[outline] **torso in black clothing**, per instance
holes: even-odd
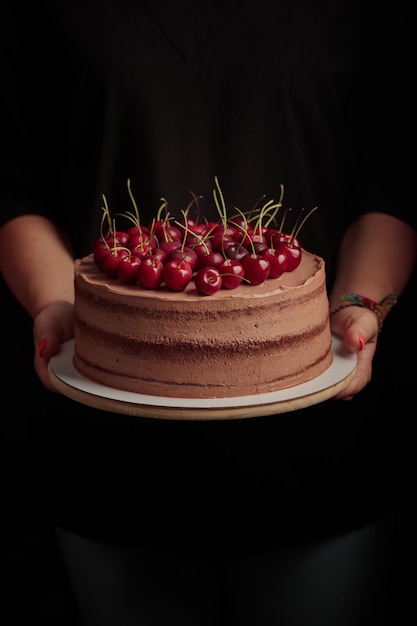
[[[395,66],[385,43],[384,14],[367,2],[241,2],[117,2],[41,2],[22,11],[16,23],[16,37],[11,33],[15,71],[22,77],[20,94],[6,94],[5,105],[10,107],[11,163],[16,150],[17,169],[25,157],[26,169],[17,173],[23,184],[39,186],[39,206],[46,207],[48,199],[54,212],[59,201],[62,222],[72,222],[72,233],[78,254],[89,252],[101,218],[102,193],[106,195],[114,213],[130,206],[126,185],[128,177],[145,220],[154,215],[162,197],[168,200],[170,210],[177,215],[191,201],[191,192],[205,197],[201,210],[213,213],[212,189],[218,175],[228,206],[246,211],[264,194],[277,199],[284,183],[284,204],[293,210],[320,207],[303,231],[305,246],[326,258],[329,275],[333,272],[336,248],[345,223],[372,205],[389,212],[396,197],[397,211],[407,211],[397,185],[381,187],[381,181],[405,177],[403,168],[396,172],[396,161],[384,158],[401,130],[399,119],[394,135],[387,124],[381,146],[381,127],[374,114],[382,100],[395,99],[395,84],[402,81],[401,67]],[[389,37],[397,36],[392,26]]]
[[[395,153],[402,120],[398,117],[395,131],[385,127],[383,142],[374,111],[381,98],[390,99],[396,112],[395,84],[402,81],[401,66],[392,65],[392,48],[387,49],[381,13],[370,13],[367,2],[202,2],[62,1],[29,3],[8,34],[6,46],[21,80],[17,93],[9,90],[5,71],[4,116],[8,121],[3,148],[7,153],[7,167],[2,159],[2,220],[24,210],[27,196],[38,201],[33,210],[44,211],[68,227],[77,256],[90,252],[101,218],[102,193],[115,213],[130,208],[126,184],[129,177],[144,221],[153,216],[164,197],[175,215],[189,203],[192,193],[203,195],[202,212],[213,211],[212,190],[218,175],[227,204],[247,211],[263,194],[278,198],[281,182],[285,188],[284,205],[293,209],[319,207],[301,231],[304,246],[325,257],[330,283],[338,244],[344,226],[359,213],[370,208],[407,215],[407,187],[381,186],[381,181],[396,180],[405,174],[400,161],[387,161],[386,155]],[[237,553],[269,547],[286,540],[353,526],[375,517],[391,501],[398,458],[388,454],[392,401],[380,398],[380,387],[394,372],[376,364],[374,381],[353,403],[328,402],[305,411],[259,419],[214,423],[181,423],[104,414],[58,396],[46,400],[31,371],[31,343],[10,341],[16,360],[25,353],[25,372],[34,396],[20,400],[27,405],[37,403],[40,419],[30,423],[30,453],[26,462],[33,468],[34,483],[53,519],[81,532],[121,541],[132,536],[148,544],[210,551],[226,545]],[[393,347],[388,324],[380,355],[391,356]]]

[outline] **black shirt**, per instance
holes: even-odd
[[[19,214],[41,212],[67,228],[77,257],[90,252],[101,218],[102,193],[115,213],[131,209],[126,183],[129,178],[144,221],[154,217],[163,197],[177,216],[195,194],[202,195],[201,208],[206,217],[215,215],[212,192],[217,175],[228,206],[248,211],[262,195],[277,199],[283,183],[290,220],[300,208],[319,207],[304,226],[300,237],[305,248],[324,256],[330,287],[340,238],[346,225],[366,210],[388,212],[416,226],[415,212],[411,208],[413,173],[405,143],[414,137],[412,74],[412,27],[398,7],[387,11],[382,3],[345,1],[216,2],[45,1],[6,3],[1,36],[1,81],[0,212],[2,223]],[[390,334],[391,318],[386,324],[378,349],[373,382],[350,403],[329,401],[306,410],[264,418],[204,423],[168,422],[107,414],[41,390],[31,369],[30,319],[17,322],[10,296],[2,284],[11,329],[7,350],[15,360],[22,386],[32,390],[19,404],[37,407],[38,418],[30,415],[27,428],[35,490],[52,520],[79,532],[119,541],[137,540],[178,550],[210,550],[226,546],[236,553],[272,547],[281,542],[349,528],[369,521],[391,506],[398,476],[397,431],[392,432],[394,393],[380,394],[381,389],[409,390],[406,373],[392,364],[406,340]],[[403,316],[405,334],[407,315],[405,305],[397,307]]]

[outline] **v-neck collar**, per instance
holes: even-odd
[[[189,61],[197,55],[199,51],[214,39],[217,33],[226,26],[234,16],[242,4],[241,0],[179,0],[171,3],[164,0],[144,0],[143,4],[178,54],[182,57],[184,61]]]

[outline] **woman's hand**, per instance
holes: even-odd
[[[332,333],[343,340],[348,351],[357,353],[357,363],[356,372],[352,380],[344,390],[334,397],[338,399],[350,400],[369,383],[372,373],[372,365],[377,343],[379,328],[379,320],[377,314],[365,306],[349,306],[340,310],[342,294],[358,294],[375,303],[381,303],[389,295],[395,294],[396,298],[400,297],[411,275],[417,256],[417,232],[404,222],[387,214],[373,212],[362,215],[346,229],[339,250],[337,271],[330,295],[330,308],[337,311],[331,317]],[[388,315],[388,310],[381,309],[382,320]]]
[[[334,399],[350,400],[368,384],[372,375],[372,362],[376,350],[379,327],[379,321],[377,315],[369,309],[356,306],[352,306],[341,310],[331,316],[331,324],[332,334],[342,339],[347,349],[351,352],[357,354],[357,361],[356,370],[353,378],[346,388],[336,395]]]
[[[34,345],[35,349],[34,366],[36,372],[44,386],[53,392],[57,392],[50,379],[48,368],[50,358],[58,352],[62,343],[72,338],[74,334],[73,304],[66,301],[59,301],[45,307],[36,317],[34,321]]]

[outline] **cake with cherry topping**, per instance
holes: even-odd
[[[140,222],[136,204],[131,193],[135,213],[128,214],[133,225],[126,230],[117,230],[105,203],[102,226],[107,217],[108,231],[96,240],[93,253],[75,262],[75,328],[74,367],[84,376],[108,387],[151,396],[201,399],[238,397],[278,391],[310,381],[326,371],[333,362],[324,259],[301,248],[297,235],[300,227],[289,234],[271,225],[282,203],[266,202],[255,220],[252,211],[250,221],[239,211],[230,221],[227,217],[223,198],[216,178],[215,201],[220,218],[219,222],[195,221],[184,211],[182,220],[173,222],[168,213],[145,227]]]
[[[258,285],[242,284],[232,290],[221,289],[211,296],[201,295],[192,281],[182,292],[175,292],[161,285],[158,289],[150,290],[107,277],[97,266],[92,255],[77,261],[75,265],[75,367],[83,375],[105,385],[127,391],[158,396],[196,398],[236,397],[276,391],[306,382],[322,374],[332,363],[331,340],[328,303],[325,286],[325,266],[321,258],[303,250],[300,266],[276,279],[269,279]]]

